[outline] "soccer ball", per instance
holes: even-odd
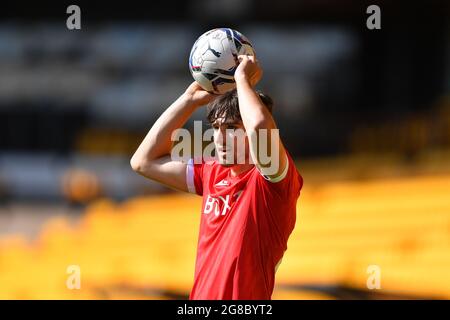
[[[255,53],[251,44],[247,38],[238,31],[228,28],[216,28],[201,35],[194,44],[191,50],[189,60],[189,66],[192,76],[203,89],[211,93],[220,94],[224,93],[235,88],[234,72],[239,63],[238,59],[238,55],[254,55]]]

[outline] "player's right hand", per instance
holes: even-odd
[[[218,96],[218,95],[210,93],[205,90],[195,81],[186,89],[186,90],[184,94],[189,99],[191,103],[195,104],[196,106],[200,106],[205,105],[212,101],[212,100]]]

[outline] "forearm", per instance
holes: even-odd
[[[250,81],[243,77],[236,80],[240,112],[243,124],[249,137],[250,154],[255,164],[259,167],[261,172],[270,177],[276,177],[285,167],[286,161],[284,148],[279,138],[278,130],[275,122],[270,112],[261,100],[253,88]],[[264,131],[260,133],[261,128],[267,130],[264,137]],[[266,142],[261,144],[261,139]],[[257,148],[263,148],[261,151]],[[265,157],[267,154],[268,158]]]
[[[171,137],[173,131],[183,126],[195,110],[197,109],[198,105],[191,101],[189,95],[183,94],[168,108],[164,112],[153,125],[131,159],[131,164],[141,163],[144,161],[152,161],[170,153],[173,144]]]
[[[277,127],[270,112],[261,100],[249,81],[245,78],[238,78],[236,81],[239,105],[239,108],[243,124],[247,131],[251,131],[261,129],[273,129]]]

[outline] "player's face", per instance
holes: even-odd
[[[243,124],[241,120],[234,120],[219,118],[211,125],[214,130],[214,142],[219,163],[225,166],[231,166],[249,163],[249,152],[248,139]]]

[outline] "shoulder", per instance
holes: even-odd
[[[201,167],[205,166],[212,167],[218,164],[216,159],[214,158],[213,158],[194,157],[188,160],[187,165],[190,166]]]
[[[257,179],[259,183],[261,189],[279,196],[295,195],[298,196],[303,185],[303,179],[297,168],[297,167],[293,159],[287,150],[286,151],[287,165],[280,176],[275,179],[270,179],[262,174],[257,170],[255,170],[255,174],[258,176]]]
[[[219,163],[216,158],[212,157],[206,158],[200,157],[196,157],[190,159],[187,166],[187,171],[192,173],[203,178],[203,177],[207,177],[214,174],[216,172],[221,170],[221,166]]]

